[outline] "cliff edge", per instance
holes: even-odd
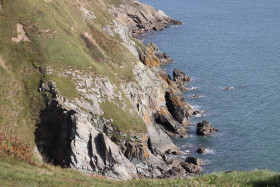
[[[161,64],[171,61],[167,54],[161,53],[154,44],[144,45],[134,37],[152,30],[160,30],[169,24],[180,24],[180,22],[169,17],[161,11],[155,11],[152,7],[142,4],[137,1],[89,0],[70,1],[66,0],[27,0],[7,1],[0,1],[1,5],[0,14],[0,43],[0,69],[1,73],[0,92],[0,100],[2,113],[0,117],[0,130],[15,135],[34,146],[44,162],[48,162],[66,168],[72,168],[88,174],[95,174],[117,179],[151,178],[179,176],[192,172],[182,160],[172,160],[167,157],[171,154],[180,154],[180,150],[172,143],[171,137],[185,137],[187,133],[185,128],[188,124],[193,111],[191,107],[186,101],[182,92],[184,85],[184,81],[172,81],[169,75],[161,68]]]

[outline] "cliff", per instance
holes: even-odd
[[[119,0],[81,0],[77,1],[61,0],[27,0],[7,1],[0,1],[1,6],[0,13],[0,79],[0,101],[1,105],[0,126],[1,131],[14,135],[31,144],[44,161],[66,168],[72,168],[88,174],[95,174],[117,179],[129,179],[145,177],[151,178],[160,177],[181,176],[191,171],[187,169],[182,161],[168,159],[168,155],[181,153],[170,138],[178,136],[185,137],[187,133],[185,129],[193,112],[191,107],[185,100],[182,90],[184,90],[184,79],[171,80],[169,75],[161,68],[161,64],[172,61],[169,56],[160,52],[154,44],[144,45],[134,37],[152,30],[161,30],[169,24],[180,24],[180,22],[169,17],[161,11],[156,11],[151,7],[132,0],[123,1]]]

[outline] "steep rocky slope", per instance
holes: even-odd
[[[185,100],[182,90],[184,82],[180,81],[173,82],[170,77],[160,66],[167,59],[153,44],[145,45],[133,37],[153,29],[160,30],[168,24],[180,24],[160,11],[155,11],[152,7],[141,4],[137,1],[105,0],[20,0],[14,1],[2,0],[0,12],[0,79],[0,102],[1,106],[0,125],[1,130],[18,136],[34,145],[44,161],[53,163],[62,167],[69,167],[89,174],[94,173],[117,179],[130,179],[142,177],[159,177],[184,175],[187,171],[182,166],[182,161],[173,161],[167,158],[167,154],[179,154],[179,150],[172,142],[171,137],[180,136],[185,138],[186,134],[185,126],[189,124],[189,119],[193,112],[191,107]]]

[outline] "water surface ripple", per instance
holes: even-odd
[[[170,55],[176,61],[164,67],[171,76],[173,68],[178,68],[188,73],[195,80],[187,87],[198,87],[198,90],[189,90],[185,95],[190,104],[204,111],[206,116],[198,118],[194,116],[191,120],[192,124],[189,129],[190,136],[185,139],[178,139],[174,141],[188,155],[192,155],[206,160],[205,172],[235,170],[267,169],[276,171],[280,171],[280,118],[279,114],[280,108],[280,10],[280,0],[148,0],[141,0],[142,3],[150,4],[156,8],[163,10],[170,16],[183,22],[183,25],[166,29],[161,32],[156,32],[145,36],[145,42],[155,42],[161,50]],[[199,137],[195,135],[195,124],[204,119],[210,121],[220,132],[210,137]],[[201,146],[207,147],[207,154],[199,155],[195,153],[196,149]],[[195,93],[204,96],[197,99],[191,98]],[[233,86],[234,90],[226,91],[222,90],[228,86]],[[247,87],[240,86],[247,85]]]

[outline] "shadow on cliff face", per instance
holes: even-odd
[[[42,112],[40,118],[41,118],[41,122],[35,126],[38,128],[35,131],[35,142],[38,150],[44,158],[46,162],[52,163],[52,164],[61,166],[62,167],[68,167],[70,166],[72,150],[71,152],[71,141],[73,137],[72,128],[73,125],[71,117],[76,113],[72,110],[68,111],[62,108],[57,102],[58,101],[54,101],[48,105],[46,109]]]

